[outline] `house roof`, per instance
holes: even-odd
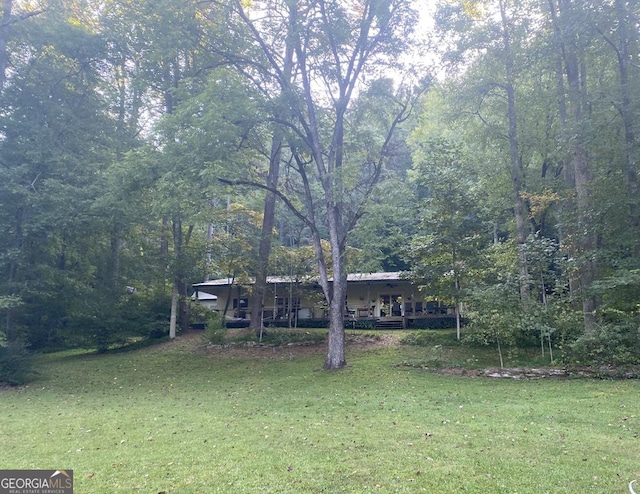
[[[406,272],[379,272],[377,273],[356,273],[347,275],[347,282],[383,282],[404,280],[408,281],[409,279]]]
[[[346,275],[348,283],[369,282],[387,282],[392,281],[409,280],[404,272],[379,272],[377,273],[355,273]],[[267,284],[282,284],[300,282],[305,283],[318,283],[317,277],[303,277],[303,278],[291,276],[267,276]],[[240,285],[252,284],[256,281],[252,279],[247,282],[243,280],[241,284],[232,278],[228,277],[199,283],[192,285],[197,289],[205,289],[206,287],[227,286],[231,284]]]

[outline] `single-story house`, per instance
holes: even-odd
[[[345,324],[353,323],[353,327],[407,328],[412,327],[447,327],[455,323],[455,312],[453,307],[444,304],[436,298],[422,295],[415,284],[402,272],[348,274],[347,297],[345,303]],[[266,325],[288,323],[295,327],[304,321],[319,321],[328,319],[328,308],[317,279],[286,276],[269,276],[267,280],[267,287],[263,304],[263,318]],[[208,308],[222,312],[227,316],[250,320],[251,315],[249,302],[253,281],[238,281],[230,277],[194,284],[194,298],[206,303]]]

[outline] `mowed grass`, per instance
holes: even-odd
[[[20,390],[0,391],[0,468],[73,469],[77,494],[134,492],[155,493],[356,493],[360,492],[413,493],[625,493],[629,482],[640,477],[640,384],[636,381],[569,380],[499,380],[438,375],[397,365],[418,350],[401,346],[348,350],[349,367],[337,372],[321,371],[324,351],[259,349],[248,351],[203,351],[194,336],[153,348],[105,355],[54,354],[42,357],[39,380]]]

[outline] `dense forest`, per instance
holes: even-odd
[[[190,284],[214,277],[255,278],[252,304],[260,304],[267,274],[315,273],[328,304],[330,323],[326,369],[344,366],[343,304],[348,272],[405,271],[420,287],[459,308],[467,320],[461,338],[474,343],[537,346],[558,361],[624,365],[640,361],[640,210],[638,184],[640,145],[640,4],[635,0],[296,0],[3,0],[0,30],[0,332],[0,355],[6,362],[25,352],[82,345],[102,350],[130,336],[174,334],[190,325]]]

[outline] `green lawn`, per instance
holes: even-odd
[[[498,380],[437,375],[396,365],[419,352],[433,350],[399,347],[348,350],[349,367],[339,372],[321,371],[324,354],[287,349],[255,349],[252,358],[240,352],[196,352],[186,339],[157,347],[105,355],[54,354],[41,357],[39,380],[20,390],[0,391],[0,465],[4,468],[73,469],[77,494],[134,492],[155,493],[223,493],[248,492],[297,493],[418,492],[441,493],[626,493],[629,481],[640,477],[640,382],[634,381],[565,380]]]

